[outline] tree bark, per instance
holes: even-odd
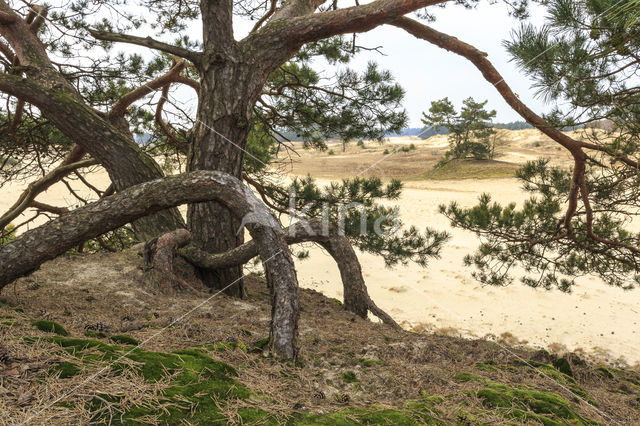
[[[243,47],[233,39],[232,22],[232,2],[227,0],[201,2],[204,30],[203,38],[204,56],[209,59],[201,64],[199,103],[196,123],[193,130],[188,161],[188,170],[214,170],[224,172],[240,179],[242,174],[246,144],[251,128],[251,115],[255,103],[271,70],[269,64],[256,62],[252,59],[254,52],[247,46]],[[242,244],[244,240],[240,219],[220,203],[212,202],[188,206],[188,227],[193,236],[194,243],[203,250],[212,253],[225,252]],[[230,295],[241,297],[244,292],[242,282],[242,265],[236,265],[225,269],[216,270],[200,269],[200,277],[206,286],[216,289],[225,288],[231,281],[238,284],[225,291]]]
[[[225,173],[198,171],[156,180],[137,185],[80,208],[25,233],[0,248],[0,289],[15,279],[32,271],[47,260],[52,259],[82,242],[124,225],[145,215],[182,204],[217,200],[238,217],[248,217],[252,219],[247,226],[258,247],[272,295],[271,349],[280,357],[294,360],[298,354],[297,335],[299,310],[298,299],[298,282],[293,262],[283,235],[283,230],[275,217],[255,195],[237,179]]]

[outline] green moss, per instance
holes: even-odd
[[[562,425],[568,422],[579,425],[596,424],[596,422],[584,418],[577,414],[566,400],[555,394],[522,387],[512,387],[488,381],[488,386],[475,392],[476,396],[480,399],[485,407],[498,409],[504,417],[524,422],[536,421],[546,425]]]
[[[568,376],[573,376],[570,365],[567,360],[566,358],[559,358],[555,360],[554,360],[552,364],[557,370],[567,375]]]
[[[342,378],[345,383],[354,383],[358,381],[356,374],[352,371],[347,371],[342,374]]]
[[[482,377],[472,373],[464,372],[466,373],[460,373],[453,377],[453,380],[459,382],[480,381],[484,381],[486,380]]]
[[[15,321],[4,321],[0,323],[0,325],[8,327],[12,327],[20,325],[19,324],[19,323]]]
[[[377,425],[413,425],[417,424],[438,425],[442,425],[446,424],[432,415],[430,405],[418,402],[413,404],[407,409],[395,409],[376,406],[371,406],[363,408],[348,408],[334,413],[323,415],[306,414],[298,418],[294,423],[308,425],[356,425],[360,424]]]
[[[117,335],[111,336],[110,340],[115,343],[127,345],[131,345],[136,346],[139,344],[138,340],[137,340],[131,336],[122,334],[123,335]]]
[[[332,301],[337,304],[337,305],[342,307],[343,306],[343,302],[340,300],[336,298],[331,298]]]
[[[482,371],[498,371],[498,369],[495,364],[495,362],[490,360],[490,361],[475,363],[475,368]]]
[[[63,326],[53,321],[43,320],[39,320],[32,323],[32,325],[41,331],[46,332],[51,332],[63,336],[67,336],[68,332],[64,328]]]
[[[378,359],[373,359],[363,358],[359,361],[362,366],[367,367],[371,367],[371,366],[383,364],[383,361],[382,361]]]
[[[251,347],[250,352],[256,353],[260,353],[263,352],[268,345],[269,343],[269,338],[263,338],[254,342]]]
[[[63,379],[72,377],[78,374],[80,370],[77,365],[69,362],[63,362],[53,367],[49,371],[49,375],[58,375],[58,377]]]
[[[95,338],[106,338],[107,336],[107,334],[103,332],[87,330],[85,333],[85,336]]]
[[[221,352],[232,351],[237,348],[241,349],[242,351],[247,352],[248,350],[247,346],[242,343],[232,342],[219,342],[217,343],[204,345],[203,347],[211,351],[216,352]]]

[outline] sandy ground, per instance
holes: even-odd
[[[359,253],[364,275],[372,298],[406,328],[426,329],[455,335],[500,338],[562,352],[566,349],[584,351],[588,354],[612,361],[622,358],[632,365],[640,362],[640,303],[638,291],[627,292],[607,286],[596,278],[580,278],[572,294],[533,289],[517,283],[507,287],[483,287],[471,277],[472,269],[464,266],[461,260],[478,246],[478,240],[473,233],[451,228],[446,218],[438,213],[438,204],[456,201],[462,206],[472,206],[481,192],[489,192],[496,201],[511,201],[521,199],[523,194],[516,179],[488,179],[484,180],[410,182],[398,203],[403,221],[423,228],[427,226],[448,230],[453,237],[443,251],[441,258],[432,261],[426,269],[413,265],[388,269],[381,258],[365,253]],[[302,286],[315,289],[333,297],[342,298],[342,291],[339,273],[331,258],[319,248],[310,247],[311,257],[298,263],[299,278]]]
[[[640,363],[640,293],[636,291],[627,292],[607,286],[596,279],[580,279],[572,294],[531,289],[517,283],[507,288],[482,288],[471,276],[471,271],[462,264],[463,255],[471,253],[479,242],[472,233],[450,229],[447,219],[436,212],[439,204],[456,201],[463,206],[472,206],[481,192],[488,192],[498,201],[522,200],[522,192],[516,179],[497,179],[450,181],[422,181],[409,179],[398,203],[403,220],[407,225],[426,226],[449,230],[454,236],[442,253],[442,258],[431,262],[427,269],[412,265],[387,270],[382,259],[368,254],[360,254],[364,275],[371,295],[379,306],[386,310],[406,327],[464,336],[495,336],[514,344],[519,342],[559,351],[578,350],[605,360],[625,361],[631,365]],[[446,137],[435,137],[425,142],[410,138],[398,138],[385,145],[370,142],[365,149],[351,145],[345,153],[338,153],[339,145],[332,145],[337,155],[329,156],[325,153],[303,152],[291,171],[295,174],[309,173],[325,180],[357,174],[362,170],[385,177],[408,176],[425,170],[425,164],[432,164],[445,146]],[[297,263],[301,286],[318,290],[332,297],[341,297],[341,284],[337,268],[330,257],[311,245],[311,258]],[[555,162],[563,162],[554,146],[535,131],[512,132],[511,141],[503,151],[502,161],[524,162],[538,155],[556,154]],[[37,199],[55,205],[73,205],[77,202],[68,194],[64,186],[58,184]],[[0,189],[0,211],[5,211],[15,200],[26,183],[15,182]],[[399,154],[389,161],[380,154],[385,147],[415,143],[418,148],[402,158]],[[108,185],[108,179],[104,171],[90,175],[90,181],[103,189]]]

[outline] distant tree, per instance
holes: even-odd
[[[495,151],[492,147],[492,138],[496,133],[491,123],[496,114],[496,110],[488,111],[484,109],[488,101],[477,102],[470,98],[464,99],[461,111],[457,112],[454,106],[448,98],[439,100],[432,102],[428,113],[423,113],[422,122],[426,125],[435,128],[445,127],[450,132],[448,137],[450,148],[445,154],[444,162],[454,159],[460,159],[470,157],[477,159],[492,159]]]
[[[515,122],[501,123],[495,123],[493,127],[497,129],[518,130],[531,129],[535,127],[524,121],[513,121]]]

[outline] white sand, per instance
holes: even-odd
[[[441,259],[432,261],[426,270],[415,265],[386,269],[381,258],[365,253],[360,253],[364,276],[373,300],[404,326],[476,337],[491,336],[510,343],[521,342],[558,351],[568,350],[583,350],[589,355],[602,359],[626,361],[631,364],[640,363],[640,293],[636,291],[627,292],[607,286],[598,279],[588,278],[580,279],[572,294],[532,289],[517,282],[508,287],[482,287],[471,276],[471,269],[463,266],[462,258],[476,248],[479,242],[473,233],[451,229],[447,219],[438,213],[438,205],[456,200],[462,206],[474,205],[480,192],[490,192],[496,201],[515,201],[524,199],[516,179],[497,179],[492,180],[439,181],[409,183],[398,203],[403,221],[422,228],[426,226],[450,230],[453,237],[444,250]],[[339,273],[331,258],[319,248],[312,247],[310,259],[298,261],[299,278],[302,286],[316,289],[332,297],[341,298],[342,292]]]
[[[478,245],[474,234],[452,229],[453,238],[444,250],[441,259],[432,261],[427,269],[412,265],[391,270],[385,268],[382,259],[368,254],[360,254],[366,281],[371,295],[379,306],[385,309],[405,326],[469,336],[494,336],[510,343],[520,342],[561,351],[565,349],[581,350],[611,361],[622,359],[631,364],[640,363],[640,307],[638,291],[627,292],[607,286],[595,279],[581,279],[570,296],[556,291],[533,290],[518,283],[506,288],[481,288],[471,276],[471,271],[463,266],[461,259]],[[440,229],[450,229],[447,219],[437,213],[438,204],[455,200],[464,206],[473,205],[481,192],[489,192],[499,201],[522,200],[522,194],[515,179],[420,182],[409,183],[398,203],[405,223],[423,227],[428,225]],[[331,258],[318,248],[311,247],[311,259],[297,262],[301,286],[319,290],[331,297],[341,297],[342,293],[339,273]],[[76,204],[63,185],[57,184],[37,200],[59,206]],[[15,200],[25,184],[13,183],[0,189],[0,209],[3,213]],[[104,172],[91,174],[90,181],[104,189],[109,181]]]

